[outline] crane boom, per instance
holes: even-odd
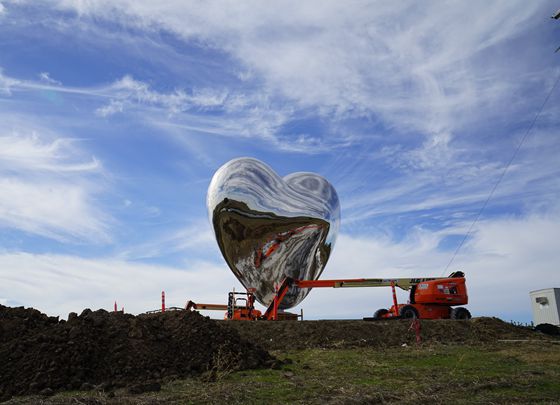
[[[347,279],[319,280],[293,280],[293,284],[300,288],[316,288],[327,287],[338,288],[361,287],[384,287],[393,285],[405,290],[410,290],[411,287],[422,282],[445,278],[443,277],[426,277],[424,278],[399,278],[385,279],[369,278]]]
[[[224,311],[228,309],[228,306],[224,304],[210,304],[196,303],[192,301],[188,301],[186,306],[185,309],[188,310],[194,309],[197,310],[213,310]]]

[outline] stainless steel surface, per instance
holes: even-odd
[[[228,265],[245,288],[254,288],[256,299],[267,307],[273,300],[276,284],[280,284],[286,276],[302,279],[318,279],[328,260],[334,245],[340,222],[340,210],[338,196],[332,185],[321,176],[311,173],[293,173],[281,179],[267,164],[251,158],[239,158],[226,163],[216,172],[209,186],[207,197],[207,208],[219,247]],[[285,309],[295,306],[307,296],[310,290],[293,287],[285,297],[280,308]]]

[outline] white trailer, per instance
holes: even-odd
[[[560,326],[560,288],[548,288],[529,292],[530,296],[533,316],[533,321],[535,325],[547,323],[553,325]]]

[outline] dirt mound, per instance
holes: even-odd
[[[0,307],[0,401],[15,395],[38,393],[48,394],[58,390],[91,389],[97,386],[105,391],[123,386],[135,391],[157,390],[161,379],[187,377],[224,369],[235,370],[262,367],[270,364],[273,359],[267,352],[242,339],[236,332],[194,312],[176,311],[160,314],[136,316],[99,310],[94,312],[85,309],[81,315],[70,314],[68,321],[60,321],[56,318],[49,317],[33,309]]]
[[[42,393],[49,394],[59,390],[84,390],[96,388],[106,390],[125,387],[132,393],[159,389],[162,380],[207,374],[211,377],[216,372],[271,366],[277,363],[265,350],[284,350],[323,347],[352,347],[365,346],[381,348],[415,343],[415,332],[410,320],[372,321],[301,321],[251,322],[213,321],[195,312],[175,311],[157,314],[136,316],[99,310],[94,312],[86,309],[81,315],[71,314],[66,322],[45,315],[34,309],[0,307],[0,401],[15,395]],[[454,321],[448,320],[420,321],[422,342],[426,344],[461,344],[476,345],[504,340],[519,340],[556,339],[530,329],[512,325],[495,318],[478,318],[468,321]]]
[[[300,349],[318,347],[354,347],[358,346],[383,347],[399,346],[403,344],[414,344],[416,340],[416,335],[410,320],[375,321],[371,322],[356,320],[323,320],[315,321],[233,322],[222,321],[239,332],[241,336],[255,343],[268,350]],[[543,334],[535,332],[528,328],[518,327],[502,321],[496,318],[476,318],[469,321],[439,320],[420,320],[420,335],[423,343],[460,344],[477,344],[495,342],[501,339],[547,339]]]
[[[32,308],[17,307],[15,308],[5,307],[0,304],[0,342],[4,343],[12,339],[16,338],[20,339],[25,337],[49,326],[58,324],[59,320],[58,317],[49,317],[39,311]]]

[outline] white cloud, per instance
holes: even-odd
[[[296,152],[313,153],[328,150],[330,142],[323,139],[310,138],[300,135],[295,142],[284,139],[277,134],[277,130],[289,120],[294,111],[290,106],[276,104],[262,94],[247,94],[243,92],[228,91],[209,88],[195,88],[189,91],[178,89],[167,93],[155,91],[146,83],[127,76],[109,85],[91,91],[92,96],[100,96],[110,99],[109,103],[97,109],[96,114],[106,117],[116,113],[133,113],[148,125],[153,126],[174,137],[189,148],[193,144],[189,138],[193,135],[212,136],[237,140],[243,138],[253,138],[273,146],[278,149]],[[203,114],[210,110],[218,114]],[[197,149],[196,154],[204,153]],[[80,91],[87,92],[87,88]]]
[[[552,76],[552,68],[529,56],[521,59],[512,50],[512,41],[531,32],[543,5],[536,2],[476,2],[419,5],[413,2],[382,5],[359,1],[350,5],[334,1],[304,3],[291,1],[271,5],[258,2],[219,2],[212,6],[173,1],[158,5],[148,1],[112,1],[78,2],[62,0],[52,2],[62,10],[74,10],[81,16],[89,15],[132,26],[149,34],[162,30],[170,32],[187,42],[222,52],[229,57],[223,71],[235,74],[251,86],[241,93],[227,89],[207,88],[162,92],[128,75],[110,85],[95,89],[68,89],[64,91],[86,92],[108,100],[96,112],[106,117],[119,112],[136,111],[149,122],[187,138],[192,134],[203,134],[259,138],[281,150],[310,153],[338,150],[346,146],[359,144],[362,154],[379,152],[378,135],[389,143],[388,148],[401,144],[388,159],[396,170],[443,172],[453,169],[458,172],[487,163],[487,157],[472,153],[478,146],[479,124],[516,116],[523,117],[549,85],[546,78]],[[304,119],[308,110],[329,120],[330,133],[316,136],[295,133],[288,137],[278,135],[278,131],[293,118]],[[356,116],[369,118],[374,126],[383,125],[396,139],[387,139],[386,134],[348,134],[353,131],[337,128],[337,121]],[[197,114],[204,109],[220,109],[219,118]],[[79,18],[82,25],[93,24],[90,20]],[[495,155],[502,157],[503,152],[496,148]]]
[[[0,94],[5,94],[10,95],[11,93],[11,88],[14,86],[19,84],[19,81],[3,74],[3,71],[1,67],[0,69]]]
[[[224,105],[228,97],[228,91],[216,91],[211,89],[205,88],[207,89],[194,89],[192,94],[190,98],[190,102],[195,106],[205,108],[220,107]]]
[[[13,92],[44,91],[61,93],[65,95],[91,99],[104,104],[94,110],[95,115],[106,118],[119,113],[133,114],[136,119],[157,128],[174,137],[188,148],[193,147],[189,137],[193,135],[209,135],[234,139],[245,138],[254,138],[280,149],[298,152],[315,153],[329,148],[328,143],[322,140],[300,136],[295,142],[287,141],[276,136],[277,129],[287,122],[293,111],[289,106],[276,105],[265,96],[258,94],[249,95],[242,92],[237,93],[209,88],[195,88],[188,91],[179,88],[169,92],[161,92],[154,89],[147,83],[135,79],[128,75],[112,83],[93,87],[70,87],[43,81],[18,80],[0,73],[0,91],[10,96]],[[208,109],[220,113],[212,115],[204,114]],[[197,154],[204,153],[198,149]]]
[[[417,168],[444,167],[457,159],[457,146],[453,144],[458,129],[472,128],[501,114],[517,112],[535,103],[531,97],[517,98],[518,94],[529,81],[532,90],[546,86],[542,78],[549,76],[550,67],[535,65],[529,69],[523,60],[510,61],[511,52],[494,59],[492,47],[507,45],[509,41],[529,31],[542,4],[535,2],[474,2],[417,5],[414,1],[383,5],[360,1],[348,5],[335,1],[307,2],[288,1],[272,5],[253,1],[243,3],[224,1],[210,6],[191,1],[160,4],[142,0],[114,2],[106,0],[93,2],[53,0],[52,4],[63,10],[74,10],[81,16],[91,15],[143,30],[149,34],[162,30],[170,32],[185,40],[222,52],[231,57],[231,69],[226,65],[223,70],[252,80],[254,94],[237,95],[228,90],[204,88],[187,92],[181,89],[165,93],[156,91],[146,84],[127,75],[107,88],[93,89],[67,89],[63,91],[89,92],[110,100],[96,112],[104,117],[144,103],[175,114],[194,108],[235,108],[235,99],[252,99],[243,108],[245,114],[233,113],[227,123],[242,121],[240,126],[253,135],[261,132],[280,149],[309,152],[336,148],[342,146],[333,139],[313,139],[303,134],[292,139],[275,139],[275,132],[291,117],[290,110],[272,114],[289,101],[293,108],[301,111],[307,108],[334,119],[364,115],[392,129],[396,128],[412,137],[421,136],[427,139],[414,151],[402,154],[400,161]],[[194,127],[213,133],[230,129],[215,122],[205,127],[195,120]],[[69,25],[66,29],[79,30],[96,23],[81,17],[79,27]],[[349,137],[340,130],[336,138]],[[374,149],[378,146],[362,145],[366,149]],[[270,106],[268,100],[282,101]],[[193,116],[184,116],[189,125]],[[258,101],[256,95],[265,96]]]
[[[47,83],[56,85],[60,85],[63,84],[59,81],[55,80],[51,78],[49,73],[47,72],[42,72],[39,74],[39,78],[43,81]]]
[[[448,221],[454,221],[453,215],[468,213],[473,220],[502,175],[518,143],[524,129],[508,135],[505,141],[470,149],[443,167],[422,168],[418,167],[399,171],[400,176],[390,177],[385,181],[374,183],[367,178],[350,181],[352,174],[366,172],[369,165],[379,162],[380,157],[359,159],[334,172],[333,176],[341,184],[340,191],[343,203],[344,224],[354,226],[368,219],[377,219],[390,216],[394,219],[403,214],[411,215],[408,219],[415,223],[422,220],[421,216],[426,215],[432,220],[446,216]],[[485,212],[515,205],[524,212],[544,212],[555,206],[558,200],[560,167],[556,164],[560,146],[556,139],[557,130],[544,126],[540,128],[535,127],[496,189]],[[388,151],[387,160],[398,162],[402,153],[398,151]],[[382,173],[373,173],[376,177]]]
[[[163,266],[139,264],[111,258],[87,259],[61,255],[34,255],[26,253],[0,253],[0,275],[3,281],[0,286],[0,294],[11,306],[20,305],[34,307],[51,315],[65,317],[70,312],[81,312],[84,308],[112,310],[116,299],[119,309],[124,306],[126,312],[135,313],[161,308],[161,291],[165,290],[167,306],[183,307],[188,299],[201,302],[226,302],[228,292],[234,284],[239,285],[230,271],[224,267],[204,262],[195,263],[189,270]],[[213,313],[214,317],[223,317],[223,313]]]
[[[152,235],[149,241],[138,245],[130,245],[120,252],[118,258],[125,260],[137,260],[162,257],[178,252],[182,252],[186,258],[195,257],[199,258],[205,255],[220,259],[214,235],[211,226],[205,218],[203,220],[197,221],[177,230],[166,229],[164,235]]]
[[[124,105],[122,101],[112,100],[110,100],[109,104],[107,104],[95,110],[96,114],[102,117],[107,117],[117,113],[122,113],[124,110]]]
[[[103,214],[90,205],[87,193],[82,188],[63,183],[51,182],[47,183],[22,181],[16,178],[2,178],[0,182],[2,193],[0,200],[0,226],[12,228],[39,235],[61,240],[73,240],[71,239],[107,242],[108,238],[107,230],[102,220]]]
[[[0,68],[0,93],[4,93],[6,95],[12,95],[12,91],[43,90],[51,91],[70,94],[90,96],[104,97],[103,93],[96,89],[82,89],[78,87],[67,87],[61,85],[61,82],[59,82],[50,78],[48,73],[39,73],[39,81],[29,80],[21,80],[4,74],[1,66]]]
[[[60,255],[35,255],[18,252],[0,254],[0,272],[3,282],[0,286],[0,295],[10,305],[33,306],[50,314],[64,316],[71,311],[80,311],[86,307],[112,309],[114,299],[129,312],[136,313],[158,308],[160,292],[165,289],[168,306],[183,306],[188,299],[201,302],[223,303],[232,287],[241,287],[226,265],[209,262],[197,262],[184,269],[155,265],[140,264],[121,258],[101,258],[89,259]],[[557,286],[560,282],[556,267],[560,259],[557,243],[560,237],[560,214],[552,213],[523,219],[505,218],[479,223],[471,240],[460,253],[449,272],[460,269],[466,273],[470,302],[468,307],[475,316],[497,316],[507,320],[511,319],[529,321],[531,317],[528,293],[532,290]],[[447,233],[435,233],[420,230],[405,241],[396,243],[387,238],[358,238],[340,234],[332,258],[321,278],[326,279],[338,278],[444,276],[443,272],[452,252],[438,250],[439,243]],[[306,319],[358,318],[372,315],[376,309],[391,306],[392,299],[389,288],[320,289],[315,288],[301,306],[293,309],[297,313],[303,307]],[[399,302],[405,302],[408,293],[398,290]],[[212,317],[221,318],[223,313],[209,313]]]
[[[92,91],[92,94],[101,94],[106,97],[111,97],[110,103],[107,105],[98,109],[98,113],[104,116],[119,112],[123,112],[125,105],[134,106],[153,106],[161,108],[165,110],[170,114],[177,114],[187,110],[196,109],[202,109],[223,108],[228,97],[228,91],[219,91],[209,88],[195,89],[189,94],[182,89],[178,89],[168,93],[163,93],[152,89],[147,83],[137,80],[127,75],[111,84],[96,91]]]
[[[14,121],[14,117],[4,116],[3,124],[0,128],[0,206],[0,227],[10,228],[62,241],[81,241],[106,242],[110,239],[108,229],[111,218],[94,204],[94,195],[103,189],[99,180],[103,171],[99,161],[79,148],[76,140],[58,137],[39,127],[33,127],[30,122]],[[14,126],[21,128],[22,133],[7,129]]]
[[[98,2],[76,2],[58,1],[60,7],[133,25],[148,30],[164,28],[186,39],[200,39],[210,46],[226,51],[242,63],[247,71],[260,75],[266,82],[265,92],[272,90],[306,105],[328,107],[331,111],[372,113],[381,116],[393,125],[417,128],[437,135],[463,122],[475,106],[507,97],[514,83],[503,89],[504,80],[497,80],[504,71],[481,66],[479,55],[485,50],[523,31],[527,19],[534,15],[539,4],[516,2],[453,4],[425,4],[405,3],[382,5],[355,1],[351,5],[333,1],[323,1],[319,3],[284,2],[273,5],[256,2],[218,2],[214,6],[200,5],[195,2],[168,2],[163,5],[148,1]],[[515,74],[514,70],[507,69],[508,74]]]
[[[56,138],[53,140],[43,140],[35,131],[28,135],[12,132],[10,135],[0,136],[0,168],[5,172],[12,170],[20,172],[33,171],[62,172],[95,172],[101,170],[101,164],[95,157],[91,157],[89,161],[83,162],[79,161],[74,157],[83,154],[77,146],[77,140],[68,138]]]

